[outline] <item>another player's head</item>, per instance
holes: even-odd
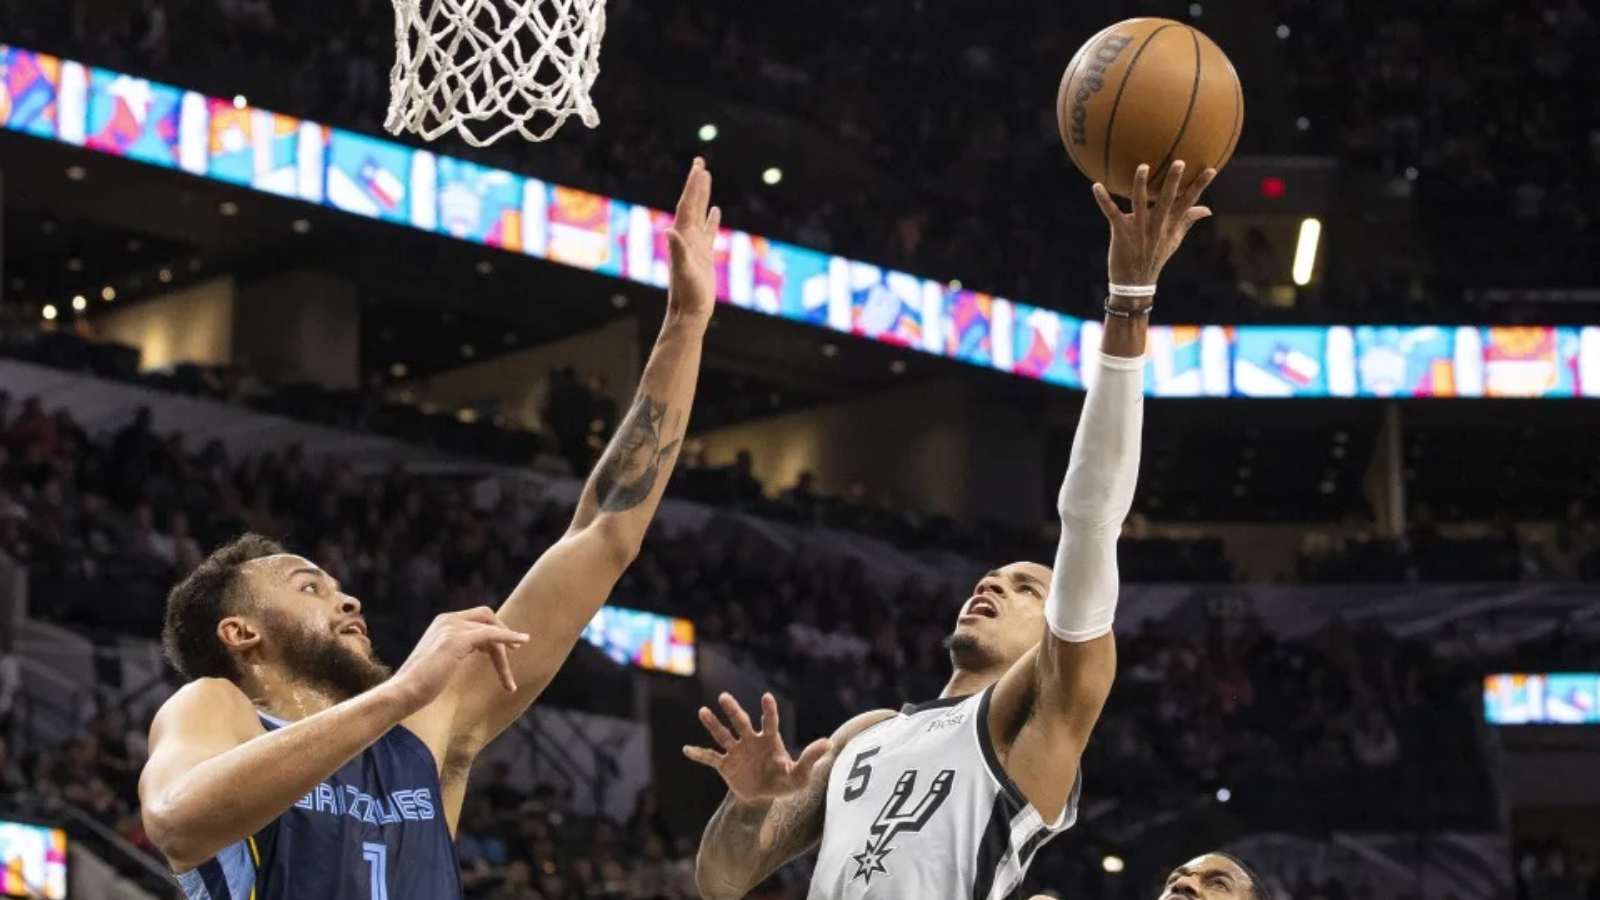
[[[955,668],[964,671],[979,671],[1009,666],[1039,643],[1045,629],[1044,608],[1051,582],[1051,569],[1033,562],[1017,562],[989,572],[978,583],[971,598],[961,607],[955,629],[945,642]]]
[[[279,679],[348,699],[382,682],[391,672],[374,655],[358,600],[341,592],[339,584],[316,565],[262,536],[249,533],[215,551],[168,594],[162,640],[168,660],[188,679],[221,677],[242,685],[248,678],[260,685],[273,670]]]
[[[1164,884],[1161,900],[1274,900],[1271,888],[1249,865],[1231,855],[1218,850],[1195,858],[1173,870]]]

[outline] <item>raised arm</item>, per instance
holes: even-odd
[[[1112,626],[1119,589],[1116,543],[1133,501],[1139,465],[1143,415],[1143,356],[1158,275],[1191,226],[1211,213],[1195,203],[1216,174],[1207,169],[1181,197],[1178,190],[1184,163],[1174,162],[1158,199],[1152,204],[1148,199],[1149,166],[1141,166],[1136,174],[1132,213],[1122,213],[1100,183],[1093,192],[1112,229],[1108,266],[1110,285],[1100,354],[1079,421],[1057,505],[1062,526],[1045,613],[1047,628],[1038,648],[1024,657],[996,685],[989,726],[998,748],[1004,748],[1006,769],[1047,821],[1054,820],[1068,802],[1083,751],[1113,683],[1116,663]]]
[[[823,834],[827,784],[833,763],[846,744],[864,730],[894,715],[892,711],[879,710],[861,714],[840,727],[831,737],[808,744],[797,760],[790,757],[780,734],[777,704],[770,693],[763,696],[761,728],[756,730],[742,707],[726,692],[718,699],[731,724],[731,731],[706,707],[698,715],[720,750],[688,746],[683,749],[687,758],[716,770],[730,788],[727,796],[707,824],[696,860],[696,882],[703,900],[738,900],[787,863],[817,845]]]
[[[449,728],[449,758],[467,760],[523,713],[548,684],[637,552],[666,487],[685,432],[700,366],[703,339],[715,305],[715,277],[711,249],[720,221],[720,210],[709,206],[712,179],[702,160],[696,158],[678,205],[675,223],[669,233],[671,276],[665,320],[645,368],[632,406],[587,481],[567,533],[532,565],[497,613],[507,627],[532,635],[526,645],[508,654],[515,689],[509,694],[499,686],[494,670],[482,659],[465,668],[453,689],[455,704]]]

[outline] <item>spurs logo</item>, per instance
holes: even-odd
[[[939,772],[926,791],[908,811],[907,807],[916,789],[918,770],[908,770],[903,773],[870,827],[870,836],[863,851],[850,857],[858,864],[851,880],[862,879],[869,885],[874,874],[890,875],[883,861],[893,849],[893,841],[901,834],[918,832],[928,823],[950,794],[956,770],[946,769]]]

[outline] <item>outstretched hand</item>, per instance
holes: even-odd
[[[1186,163],[1180,160],[1172,163],[1164,180],[1160,196],[1152,203],[1149,196],[1150,166],[1143,164],[1136,169],[1131,213],[1123,213],[1102,183],[1093,184],[1093,195],[1110,226],[1111,236],[1108,263],[1109,282],[1116,285],[1147,286],[1155,284],[1163,267],[1180,245],[1190,228],[1197,222],[1212,215],[1210,208],[1198,205],[1200,196],[1216,177],[1217,169],[1207,168],[1180,197],[1179,190]]]
[[[774,799],[797,792],[807,785],[812,770],[831,748],[830,739],[820,739],[807,746],[797,759],[791,758],[780,735],[777,703],[771,693],[763,694],[761,728],[757,730],[740,704],[728,692],[719,695],[719,703],[732,726],[732,731],[708,708],[700,707],[699,719],[722,752],[695,746],[685,746],[682,751],[687,758],[718,771],[737,801],[747,803]]]
[[[668,299],[669,311],[708,319],[715,307],[716,283],[713,248],[721,220],[721,208],[710,205],[712,178],[703,159],[696,156],[677,206],[674,223],[666,235],[670,251],[670,283]]]

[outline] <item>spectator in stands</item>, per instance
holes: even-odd
[[[1356,713],[1356,723],[1351,733],[1351,752],[1358,763],[1369,768],[1385,768],[1394,765],[1400,758],[1399,739],[1381,708],[1370,703]]]

